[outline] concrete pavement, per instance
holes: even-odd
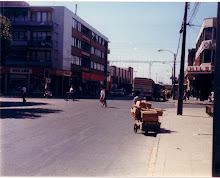
[[[192,98],[188,101],[184,101],[183,108],[183,115],[177,115],[177,108],[172,108],[166,109],[162,118],[161,119],[161,133],[157,134],[157,135],[152,152],[147,174],[148,177],[168,177],[172,176],[179,177],[212,177],[212,149],[213,127],[213,118],[206,113],[205,106],[197,106],[204,104],[211,104],[207,101],[198,101]],[[172,100],[168,102],[178,102]]]

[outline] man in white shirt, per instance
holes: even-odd
[[[103,107],[107,107],[106,98],[106,93],[105,88],[102,88],[100,92],[100,100],[103,105]]]

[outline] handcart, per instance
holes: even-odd
[[[137,133],[138,130],[144,131],[146,133],[151,131],[154,132],[158,133],[160,131],[160,127],[161,123],[159,121],[159,116],[162,116],[163,112],[162,110],[158,108],[154,109],[148,108],[144,108],[135,105],[132,109],[131,107],[131,113],[134,119],[135,123],[133,128],[135,133]]]

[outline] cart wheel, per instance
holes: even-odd
[[[138,128],[137,124],[134,124],[134,132],[137,133]]]

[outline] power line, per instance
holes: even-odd
[[[189,17],[188,25],[189,24],[194,20],[194,19],[198,11],[200,4],[201,3],[197,2],[194,4],[194,6]]]
[[[131,60],[109,60],[109,62],[115,62],[130,63],[163,63],[161,64],[168,63],[173,63],[173,61],[150,61],[136,60],[137,61]],[[179,62],[181,61],[176,61]]]

